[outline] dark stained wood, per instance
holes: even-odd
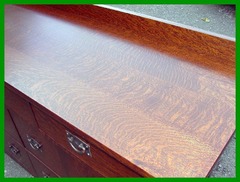
[[[90,145],[92,157],[85,155],[80,155],[74,151],[74,150],[70,145],[67,140],[66,131],[74,132],[70,127],[66,128],[46,114],[38,109],[33,107],[34,112],[40,128],[54,140],[60,145],[73,155],[79,159],[75,161],[69,156],[64,156],[65,152],[61,152],[61,160],[65,161],[65,170],[69,176],[90,176],[91,174],[96,177],[100,174],[93,171],[98,171],[102,175],[106,177],[141,177],[138,174],[125,166],[108,155],[103,151],[95,146],[88,140],[89,138],[83,133],[75,135]],[[86,166],[79,169],[67,169],[66,165],[69,166],[71,165],[71,162],[73,166]],[[94,170],[91,171],[88,166],[91,166]],[[82,165],[80,161],[84,161]],[[89,171],[86,174],[85,171]],[[70,161],[66,164],[68,160]],[[136,170],[136,165],[134,169]],[[145,172],[140,171],[143,173]],[[60,151],[62,150],[57,150]]]
[[[36,128],[38,127],[33,114],[29,103],[18,95],[6,87],[5,88],[5,102],[6,106],[4,107],[8,107],[8,109],[10,113],[14,112],[18,114],[19,117],[25,121],[27,125],[31,125],[31,126]]]
[[[87,165],[82,161],[71,154],[63,150],[58,150],[59,154],[61,155],[62,163],[64,163],[65,171],[66,171],[66,175],[62,177],[64,177],[100,177],[104,177],[100,173],[96,171],[89,166]],[[102,169],[100,168],[105,166],[103,166],[100,167],[99,169]],[[97,160],[96,163],[98,162]],[[107,165],[106,163],[105,165]],[[110,175],[111,177],[111,174]]]
[[[4,151],[13,159],[18,163],[31,174],[34,176],[36,176],[36,173],[34,169],[27,153],[25,150],[25,148],[13,138],[11,136],[8,132],[5,131],[5,149]],[[16,153],[15,153],[11,150],[10,146],[15,147],[16,150],[20,150]]]
[[[127,166],[145,171],[148,175],[161,177],[186,176],[206,176],[226,144],[235,129],[235,42],[155,21],[92,6],[47,6],[36,6],[31,8],[39,11],[34,11],[14,6],[5,6],[5,82],[15,88],[52,113],[62,119],[60,124],[71,125],[76,129],[75,134],[84,133],[110,151],[109,155],[113,156]],[[50,129],[45,128],[46,132],[50,133]],[[41,126],[45,122],[38,121]]]
[[[14,119],[17,124],[18,129],[23,139],[25,145],[28,151],[29,156],[34,168],[36,172],[35,177],[60,177],[56,173],[51,170],[52,169],[58,171],[61,177],[69,177],[67,176],[76,177],[101,177],[102,175],[92,169],[88,166],[82,161],[78,159],[71,157],[71,155],[66,153],[65,151],[58,146],[54,144],[54,142],[50,139],[44,136],[44,134],[38,131],[37,127],[34,127],[30,122],[30,124],[25,121],[18,116],[15,112],[11,111]],[[41,150],[36,151],[32,149],[27,140],[27,135],[28,135],[38,141],[42,146]],[[10,124],[10,116],[7,110],[5,108],[5,119],[7,120],[6,127],[11,133],[17,132],[16,128],[12,128],[14,125],[12,120]],[[115,169],[115,173],[110,167],[113,165],[108,165],[108,169],[114,172],[108,172],[108,174],[104,174],[107,176],[116,175],[118,174],[117,170],[122,170],[121,168]],[[129,176],[135,176],[133,172],[131,173],[128,172]],[[17,98],[20,96],[15,95],[16,100],[21,100],[21,98]],[[13,155],[10,151],[6,152],[11,156]],[[50,169],[44,164],[50,165],[51,169]],[[23,147],[21,148],[26,156],[25,151]],[[33,153],[37,156],[35,157],[30,153]],[[23,159],[20,158],[19,161],[21,163]],[[6,89],[10,89],[8,85]],[[17,135],[19,138],[21,143],[21,138]],[[17,157],[21,156],[19,153]],[[41,158],[42,162],[38,160]],[[57,134],[54,130],[53,133]],[[97,160],[95,163],[98,164]],[[102,165],[104,163],[99,163]],[[112,163],[111,161],[107,161]],[[104,166],[100,166],[101,168]],[[44,162],[45,164],[41,163]]]
[[[52,169],[55,173],[60,174],[64,174],[63,164],[61,163],[61,159],[59,155],[56,153],[58,153],[58,149],[51,139],[45,136],[44,133],[40,132],[37,128],[32,127],[32,126],[27,124],[26,121],[21,119],[17,114],[13,112],[11,114],[24,144],[26,148],[44,163]],[[30,144],[28,140],[29,137],[33,139],[43,146],[38,150],[33,149]]]
[[[33,165],[37,175],[34,177],[43,177],[45,178],[60,177],[50,169],[35,157],[30,153],[28,153],[28,154]]]
[[[119,176],[124,174],[126,176],[133,176],[137,177],[138,175],[148,177],[152,177],[150,174],[131,163],[121,156],[117,154],[110,149],[101,144],[85,133],[81,131],[72,125],[53,113],[24,94],[7,83],[5,81],[5,87],[13,92],[15,92],[23,98],[27,100],[29,102],[37,106],[35,107],[33,105],[33,110],[34,110],[37,118],[40,122],[40,129],[49,136],[57,141],[64,147],[64,146],[68,146],[69,149],[69,147],[66,141],[66,137],[62,134],[64,133],[65,135],[65,129],[68,129],[68,131],[73,131],[74,133],[78,133],[81,137],[95,146],[97,146],[97,150],[101,150],[106,153],[102,156],[100,158],[104,156],[107,161],[111,160],[113,160],[106,155],[107,154],[115,158],[117,158],[120,163],[127,165],[129,169],[119,164],[116,164],[117,161],[112,161],[112,163],[119,167],[117,167],[117,168],[111,165],[108,165],[107,168],[103,168],[104,174],[107,176]],[[26,129],[25,125],[19,125],[23,127],[23,133],[24,133]],[[56,135],[55,137],[54,134],[55,133],[58,133],[59,136],[56,138],[57,134]],[[95,163],[96,168],[100,164],[96,163]],[[36,107],[40,108],[42,111],[36,108]],[[121,167],[121,170],[116,169]],[[105,165],[105,163],[103,160],[103,164]],[[57,122],[55,121],[59,121],[59,123]],[[70,150],[73,152],[71,148]],[[135,172],[131,171],[134,170]],[[51,119],[54,118],[56,119]],[[120,172],[121,174],[118,173]]]
[[[18,132],[16,128],[14,123],[13,122],[8,110],[7,109],[5,106],[5,124],[4,122],[5,129],[11,136],[12,137],[18,142],[22,144],[22,142]]]

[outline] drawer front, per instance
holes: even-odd
[[[63,173],[63,169],[62,164],[60,158],[58,154],[57,147],[52,140],[43,133],[37,128],[32,126],[27,123],[15,113],[13,111],[12,116],[18,130],[22,140],[26,148],[44,163],[47,165],[54,171],[58,174],[62,174]]]
[[[5,106],[5,122],[4,120],[5,124],[5,129],[15,140],[21,144],[22,144],[22,142],[19,135],[17,130],[15,126],[9,113],[9,112]]]
[[[140,175],[135,172],[124,165],[101,150],[100,150],[95,146],[91,144],[90,145],[91,156],[88,156],[86,153],[82,154],[82,155],[75,151],[73,147],[71,146],[67,137],[66,131],[68,131],[68,129],[66,128],[51,117],[42,111],[35,107],[33,107],[33,109],[36,119],[41,130],[42,130],[54,140],[69,152],[80,160],[82,161],[99,173],[105,177],[140,177]],[[81,139],[86,143],[89,144],[89,142],[85,139],[88,138],[83,135],[80,136],[73,133],[75,136]]]
[[[18,116],[24,120],[26,124],[33,125],[31,126],[37,127],[37,124],[34,117],[30,104],[22,98],[17,94],[13,92],[10,90],[5,86],[5,103],[10,112],[10,115],[12,115],[12,112],[15,112]]]
[[[33,165],[36,172],[36,177],[41,177],[46,178],[53,177],[57,177],[59,176],[55,173],[45,165],[39,160],[35,157],[29,152],[29,154],[28,152],[31,161]]]
[[[36,174],[35,170],[34,170],[27,153],[25,150],[25,148],[14,139],[5,131],[5,152],[18,163],[23,167],[30,173],[34,176],[36,175]]]
[[[62,163],[60,158],[58,154],[58,148],[52,140],[38,130],[31,130],[24,136],[23,141],[27,149],[32,153],[40,160],[55,172],[55,173],[60,174],[65,174],[63,167],[64,164]]]
[[[103,175],[102,175],[95,170],[93,169],[75,156],[70,153],[65,151],[66,150],[59,150],[59,153],[61,157],[62,163],[64,164],[64,168],[66,173],[64,177],[103,177]]]

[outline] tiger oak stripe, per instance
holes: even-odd
[[[235,129],[235,76],[234,42],[173,26],[130,15],[93,6],[35,6],[30,10],[21,7],[7,6],[5,20],[5,81],[49,110],[88,135],[120,156],[124,157],[126,161],[139,167],[152,176],[166,177],[181,176],[206,176],[226,144]],[[109,15],[115,15],[112,20]],[[98,14],[101,9],[102,14]]]

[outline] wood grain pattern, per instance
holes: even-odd
[[[91,28],[93,28],[106,34],[117,36],[125,41],[130,42],[162,52],[179,58],[192,64],[216,71],[231,77],[235,77],[235,42],[223,39],[206,34],[190,30],[186,28],[179,27],[161,22],[155,21],[150,19],[116,11],[96,6],[86,5],[77,6],[75,5],[64,5],[46,6],[43,8],[40,6],[28,6],[23,7],[36,10],[64,20],[70,22]]]
[[[152,176],[206,176],[235,129],[235,46],[234,42],[177,27],[92,6],[77,6],[78,11],[71,6],[51,7],[35,6],[34,9],[45,13],[44,14],[14,6],[7,6],[5,10],[5,81],[72,125],[128,161],[142,169]],[[112,14],[115,18],[110,18]]]
[[[61,162],[61,158],[58,154],[58,147],[54,144],[52,140],[50,139],[36,128],[32,127],[32,125],[30,125],[26,124],[26,121],[21,119],[16,113],[11,113],[11,114],[16,125],[23,142],[27,150],[31,152],[33,154],[47,166],[52,169],[55,173],[59,175],[61,174],[65,175],[63,166],[65,165]],[[30,144],[28,140],[28,136],[37,141],[42,147],[38,150],[33,149]]]
[[[65,164],[68,160],[68,164],[64,165],[67,176],[82,176],[84,177],[92,175],[92,177],[102,176],[109,177],[141,177],[137,172],[136,167],[134,168],[136,172],[125,166],[107,154],[106,155],[106,151],[102,151],[102,147],[98,148],[93,144],[96,144],[83,133],[78,132],[77,135],[72,127],[65,127],[44,112],[34,107],[33,108],[34,112],[40,128],[43,131],[60,145],[66,150],[71,153],[70,156],[63,156],[68,154],[61,150],[60,151],[61,160],[65,160]],[[85,155],[80,155],[74,151],[72,147],[69,144],[66,135],[66,130],[69,131],[90,145],[92,157]],[[72,166],[86,166],[80,168],[72,169],[68,169],[65,167],[71,165],[72,160]],[[143,171],[140,172],[147,176]],[[76,158],[71,157],[72,154]]]

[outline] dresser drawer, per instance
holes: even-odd
[[[64,174],[63,166],[64,164],[62,163],[60,158],[58,154],[58,148],[52,140],[43,133],[41,132],[37,129],[31,129],[27,131],[25,132],[27,133],[22,133],[21,136],[26,148],[32,153],[40,160],[55,172],[58,174]]]
[[[81,132],[77,132],[78,134],[74,133],[47,114],[35,107],[33,109],[36,119],[41,130],[42,130],[54,140],[74,156],[85,163],[100,174],[105,177],[140,177],[140,175],[135,172],[118,161],[110,156],[106,153],[95,146],[88,141],[86,136]],[[67,136],[67,132],[68,132],[85,143],[89,145],[91,155],[87,155],[87,148],[83,154],[78,154],[82,152],[82,148],[77,148],[75,144],[71,145]],[[71,164],[66,164],[69,165]]]
[[[5,124],[5,130],[18,142],[22,144],[22,142],[19,135],[14,123],[13,122],[11,117],[7,108],[5,106],[5,122],[4,120]]]
[[[25,121],[25,123],[35,127],[37,127],[37,123],[36,122],[33,114],[32,111],[30,104],[25,100],[17,94],[12,91],[6,86],[5,87],[5,103],[9,111],[11,116],[13,111],[14,112],[21,118]]]
[[[65,176],[61,176],[64,177],[103,177],[103,175],[102,175],[98,172],[86,164],[81,160],[75,156],[68,152],[64,150],[58,150],[61,157],[61,160],[64,165],[65,172]]]
[[[50,169],[38,159],[35,157],[29,152],[28,154],[33,165],[37,175],[35,176],[38,177],[48,178],[51,177],[60,177],[57,174]]]
[[[26,152],[24,147],[14,139],[5,131],[5,152],[18,163],[34,176],[36,175],[36,174],[35,170],[34,170],[29,158],[27,152]]]
[[[41,132],[38,128],[31,125],[24,120],[20,117],[14,112],[12,112],[12,117],[15,122],[17,129],[26,148],[38,158],[46,164],[57,173],[62,174],[63,172],[60,158],[57,154],[57,150],[56,146],[51,139]]]

